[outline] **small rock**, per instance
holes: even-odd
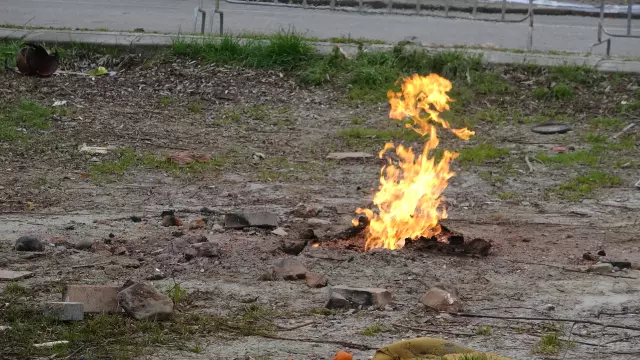
[[[74,247],[78,250],[89,250],[92,248],[93,244],[93,240],[87,239],[82,239],[75,243]]]
[[[120,286],[108,285],[67,285],[64,290],[62,300],[64,302],[76,302],[83,303],[83,309],[85,313],[116,313],[120,312],[117,299],[117,295],[120,289]]]
[[[326,305],[326,308],[332,309],[343,308],[348,308],[352,307],[352,304],[343,296],[338,293],[330,293],[330,298]]]
[[[619,260],[607,259],[602,259],[601,262],[610,264],[614,267],[616,267],[620,269],[626,269],[631,268],[632,265],[630,261]]]
[[[146,280],[151,280],[149,281],[157,280],[161,280],[166,278],[166,275],[158,269],[155,269],[154,273],[146,277]]]
[[[279,245],[278,249],[283,252],[290,255],[297,255],[301,253],[306,247],[309,241],[305,240],[282,240]]]
[[[450,286],[436,286],[430,289],[420,298],[420,302],[427,307],[442,312],[457,312],[462,309],[456,289]],[[442,288],[446,287],[446,289]]]
[[[141,222],[142,220],[142,218],[138,216],[131,216],[130,218],[132,222],[137,223]]]
[[[307,286],[308,286],[312,288],[321,288],[326,286],[327,284],[327,280],[325,276],[320,274],[308,272],[305,277]]]
[[[289,234],[282,228],[279,227],[275,229],[270,233],[272,233],[279,236],[286,236]]]
[[[124,246],[120,246],[113,249],[113,254],[116,255],[125,255],[129,252],[127,250]]]
[[[33,275],[33,272],[27,271],[15,271],[4,269],[0,269],[0,281],[14,281],[29,277]]]
[[[588,270],[590,272],[598,273],[603,274],[607,274],[613,272],[613,265],[609,263],[598,263],[591,265]]]
[[[606,256],[606,254],[605,250],[602,250],[602,249],[598,251],[597,254],[597,255],[602,256]]]
[[[172,232],[171,235],[175,237],[181,237],[185,235],[184,231],[180,230],[176,230]]]
[[[315,217],[321,213],[323,209],[320,207],[302,203],[299,203],[296,207],[293,212],[296,217],[305,218],[311,218]]]
[[[44,245],[41,240],[34,236],[22,236],[16,240],[15,247],[15,251],[44,251]]]
[[[393,305],[392,307],[390,304],[388,304],[384,306],[384,310],[387,311],[394,311]]]
[[[162,226],[166,227],[177,226],[182,226],[182,222],[179,218],[172,214],[168,215],[164,215],[162,218]]]
[[[392,295],[388,290],[381,288],[354,288],[340,285],[338,286],[333,286],[330,291],[332,295],[336,293],[348,300],[348,302],[355,306],[370,306],[383,307],[388,304],[392,303]]]
[[[220,250],[217,244],[209,242],[203,242],[199,243],[196,243],[191,246],[197,250],[197,254],[195,254],[199,257],[218,257],[220,254]]]
[[[311,218],[306,220],[307,224],[313,228],[318,228],[332,224],[330,223],[332,222],[323,219]]]
[[[206,222],[204,219],[198,218],[200,219],[196,219],[191,222],[189,228],[192,230],[204,228],[206,224]]]
[[[300,263],[296,259],[287,258],[278,260],[274,266],[261,278],[264,280],[293,280],[304,279],[308,270]]]
[[[582,257],[583,257],[584,260],[593,261],[597,261],[599,257],[594,255],[589,252],[585,252],[587,253],[584,253]]]
[[[555,311],[556,307],[552,304],[547,304],[546,306],[545,304],[544,311]]]
[[[233,214],[229,214],[225,215],[225,222],[224,227],[234,229],[240,229],[248,227],[275,228],[278,226],[278,216],[274,213],[270,213],[264,212],[262,213],[253,213]]]
[[[216,232],[224,232],[224,227],[222,225],[218,224],[213,224],[211,228],[211,231]]]
[[[152,286],[144,283],[136,283],[127,287],[118,293],[117,297],[119,305],[125,310],[128,315],[138,320],[148,319],[149,320],[164,320],[169,319],[173,311],[173,303],[169,297],[161,293]]]
[[[300,238],[306,240],[316,240],[317,238],[317,237],[313,229],[311,228],[307,228],[309,229],[305,229],[300,235]]]
[[[332,153],[328,154],[326,158],[329,159],[337,160],[354,159],[360,159],[373,157],[373,155],[368,153],[362,152],[343,152],[339,153]]]

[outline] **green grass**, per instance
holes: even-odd
[[[18,104],[4,103],[0,104],[0,141],[12,141],[26,138],[31,134],[38,131],[43,131],[49,129],[51,123],[49,119],[52,113],[52,109],[41,106],[37,102],[29,100],[21,100]]]
[[[498,159],[510,153],[508,149],[498,148],[492,144],[484,143],[486,144],[480,144],[473,147],[468,147],[464,148],[459,152],[460,154],[458,161],[463,164],[470,165],[481,165],[489,161]]]
[[[491,326],[487,325],[483,326],[479,326],[476,331],[476,334],[479,335],[486,336],[491,335],[492,330]]]
[[[561,101],[568,100],[572,99],[575,95],[574,89],[565,84],[559,83],[561,84],[554,85],[551,89],[550,95],[552,99]]]
[[[614,187],[620,185],[622,182],[621,178],[608,172],[598,171],[591,171],[589,173],[575,177],[553,189],[551,192],[561,198],[572,201],[576,201],[591,196],[597,189]]]
[[[322,162],[307,161],[301,162],[293,162],[283,156],[273,156],[261,161],[257,166],[253,166],[254,169],[257,168],[257,173],[253,174],[258,181],[270,182],[310,181],[315,182],[325,180],[328,169],[335,163],[326,161]]]
[[[385,331],[385,328],[381,325],[377,323],[375,323],[359,332],[363,335],[368,336],[375,336],[379,334],[380,333]]]
[[[590,167],[594,167],[599,165],[602,153],[601,148],[595,148],[593,149],[583,150],[571,152],[563,152],[553,155],[551,155],[545,152],[537,152],[536,158],[543,162],[543,163],[550,164],[558,168],[564,168],[575,165],[582,165]]]
[[[339,136],[345,139],[350,143],[357,144],[364,141],[370,140],[391,141],[389,140],[404,141],[417,141],[424,138],[420,134],[408,128],[400,127],[393,129],[380,129],[357,127],[351,127],[338,132]]]
[[[559,353],[562,348],[572,347],[575,346],[575,343],[560,339],[558,331],[554,331],[543,334],[538,342],[534,348],[534,353],[545,355],[555,355]]]
[[[600,117],[596,118],[591,118],[589,121],[590,126],[594,129],[599,130],[599,129],[610,130],[619,130],[623,128],[624,124],[622,120],[618,118],[606,117]]]
[[[602,76],[597,70],[592,67],[584,66],[576,66],[567,65],[563,66],[559,66],[550,68],[549,75],[550,80],[557,82],[563,82],[575,84],[589,85],[594,83],[602,78]]]
[[[498,198],[501,200],[510,200],[514,199],[518,197],[518,194],[513,192],[502,192],[498,194]]]

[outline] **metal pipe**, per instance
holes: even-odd
[[[218,12],[220,19],[219,32],[220,36],[223,36],[224,34],[223,29],[224,17],[224,13],[222,12]]]
[[[531,51],[533,47],[533,41],[534,21],[533,0],[529,0],[529,32],[527,40],[527,48],[530,52]]]
[[[477,10],[478,4],[478,0],[475,0],[473,7],[472,16],[475,19],[477,16]]]
[[[627,35],[631,35],[632,16],[632,12],[633,0],[627,0],[628,4],[627,21]]]
[[[445,0],[445,17],[449,17],[449,9],[450,5],[449,0]]]
[[[387,7],[387,12],[390,13],[392,12],[393,4],[393,0],[388,0]]]
[[[205,11],[202,11],[202,17],[201,30],[201,34],[205,34],[206,28],[206,15],[207,15]]]
[[[331,0],[330,3],[330,8],[331,10],[335,10],[336,0]]]
[[[363,8],[363,0],[358,0],[358,11],[361,12],[362,12]],[[305,1],[307,0],[303,0]]]
[[[507,0],[503,0],[502,3],[501,16],[501,20],[503,21],[505,20],[505,16],[506,10]]]
[[[421,6],[421,2],[420,0],[416,0],[416,14],[420,15]]]

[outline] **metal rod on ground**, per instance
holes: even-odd
[[[388,0],[387,7],[387,12],[390,13],[392,12],[393,4],[393,0]]]
[[[632,9],[633,4],[633,0],[627,0],[628,4],[627,19],[627,35],[631,35]]]
[[[507,0],[503,0],[502,3],[501,16],[501,20],[503,21],[505,20],[505,16],[506,10]]]

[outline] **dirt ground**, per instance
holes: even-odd
[[[151,282],[160,289],[178,283],[190,293],[200,294],[189,311],[223,314],[253,301],[278,311],[277,324],[290,327],[313,320],[312,325],[277,333],[291,339],[343,340],[376,348],[398,340],[424,336],[448,338],[465,345],[516,359],[637,359],[640,351],[638,332],[579,323],[468,318],[428,311],[418,298],[431,286],[441,281],[457,287],[467,313],[580,319],[637,326],[640,314],[640,271],[627,269],[605,275],[581,272],[594,262],[582,259],[583,253],[604,249],[608,257],[640,263],[640,190],[633,185],[640,179],[637,168],[615,170],[622,180],[616,187],[598,190],[579,203],[545,196],[544,190],[565,182],[576,171],[533,162],[534,171],[530,173],[524,155],[579,143],[577,134],[587,123],[576,123],[576,130],[564,135],[538,135],[530,131],[530,124],[496,125],[479,121],[475,129],[482,138],[510,151],[502,158],[468,166],[455,165],[457,173],[446,190],[449,218],[445,224],[470,238],[479,237],[493,241],[492,253],[486,258],[459,257],[407,250],[362,252],[325,247],[307,247],[297,258],[311,271],[327,275],[330,285],[386,288],[395,296],[393,306],[382,309],[318,313],[328,299],[328,288],[310,289],[302,282],[262,281],[258,279],[278,258],[289,257],[278,249],[282,239],[297,240],[301,232],[311,226],[320,237],[346,228],[356,208],[370,203],[382,163],[376,158],[340,161],[324,159],[332,151],[376,151],[381,142],[346,140],[337,133],[352,126],[399,126],[387,118],[388,104],[358,105],[344,100],[345,89],[304,88],[282,73],[203,66],[183,60],[169,65],[135,67],[109,78],[63,73],[45,79],[24,77],[13,73],[0,74],[0,97],[5,105],[26,97],[50,108],[55,101],[68,101],[56,109],[51,129],[31,134],[30,142],[0,142],[0,264],[11,269],[34,271],[36,275],[19,283],[38,290],[38,300],[58,300],[60,283],[124,283],[126,279],[144,280],[158,270],[173,276]],[[234,339],[202,338],[202,353],[156,348],[152,359],[330,359],[343,345],[245,336]],[[54,243],[115,238],[125,240],[126,253],[118,256],[105,251],[85,251],[51,245],[36,259],[12,250],[13,241],[24,234],[34,234]],[[214,157],[214,166],[180,170],[155,163],[122,165],[123,149],[133,149],[141,157],[191,150]],[[221,248],[218,259],[199,258],[179,263],[162,251],[178,238],[176,231],[184,233],[182,239],[202,234]],[[227,212],[262,211],[278,213],[279,225],[289,234],[283,237],[260,229],[231,230],[220,227]],[[533,354],[540,337],[550,325],[563,329],[563,337],[577,343],[555,355]],[[186,225],[199,217],[207,220],[206,228],[162,227],[160,213],[173,208]],[[300,202],[324,209],[314,220],[299,218],[292,212]],[[92,155],[78,151],[81,145],[114,147],[106,154]],[[357,359],[369,359],[376,351],[345,348]],[[495,178],[508,162],[512,166],[510,175],[498,182]],[[376,323],[384,330],[369,337],[361,332]],[[445,137],[442,146],[459,146],[451,137]],[[490,324],[491,334],[476,331]],[[131,222],[131,215],[140,216],[142,222]]]

